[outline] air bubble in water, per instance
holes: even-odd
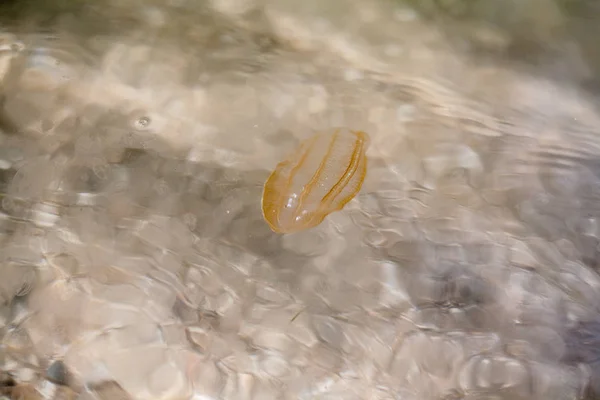
[[[143,117],[138,118],[134,123],[135,128],[139,130],[143,130],[147,129],[150,124],[151,121],[149,117],[147,116],[141,116]]]

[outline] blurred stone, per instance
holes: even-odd
[[[88,399],[109,400],[132,400],[133,398],[116,383],[111,381],[96,384],[91,387],[87,393],[82,394],[82,398]]]

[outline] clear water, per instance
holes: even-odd
[[[536,0],[470,1],[218,0],[98,0],[94,2],[3,2],[0,44],[1,108],[0,120],[0,317],[0,390],[7,399],[333,399],[358,400],[593,399],[600,395],[600,277],[597,270],[600,227],[600,115],[598,103],[597,7],[593,2]],[[290,235],[274,235],[260,216],[261,185],[277,162],[304,137],[334,125],[366,130],[371,136],[369,176],[359,197],[314,229]]]

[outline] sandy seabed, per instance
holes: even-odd
[[[0,117],[0,290],[2,390],[8,398],[36,399],[411,400],[546,400],[593,399],[600,391],[600,277],[597,272],[600,205],[600,118],[594,96],[572,85],[500,59],[511,38],[484,25],[468,27],[471,39],[458,46],[453,36],[412,9],[393,2],[216,0],[209,2],[100,2],[57,16],[48,29],[27,22],[0,33],[1,112]],[[367,131],[371,138],[368,176],[359,196],[314,229],[283,235],[271,232],[260,211],[262,185],[272,168],[304,138],[335,126]],[[568,69],[586,72],[574,55]],[[483,57],[473,46],[497,57]]]

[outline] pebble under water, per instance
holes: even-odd
[[[585,2],[537,0],[482,2],[297,0],[118,0],[38,2],[33,0],[0,4],[0,399],[386,400],[567,400],[600,398],[600,119],[596,49],[581,32],[594,6]],[[273,233],[261,215],[262,186],[276,164],[305,138],[336,126],[369,132],[369,170],[360,193],[340,211],[332,213],[317,227],[289,234]]]

